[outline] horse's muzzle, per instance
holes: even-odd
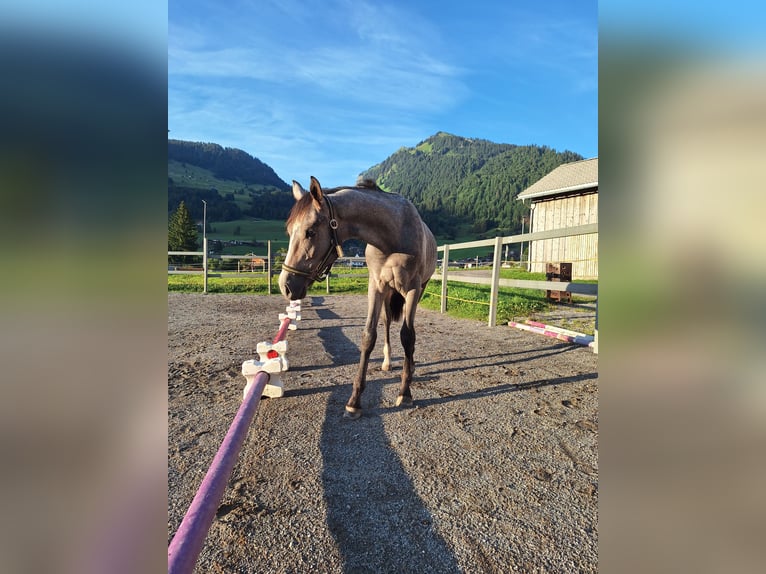
[[[308,279],[283,270],[280,274],[279,279],[279,286],[282,294],[288,301],[300,300],[305,297],[309,284]]]

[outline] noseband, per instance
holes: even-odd
[[[337,233],[338,223],[336,219],[332,203],[328,195],[324,195],[324,200],[327,204],[330,217],[329,224],[331,231],[331,244],[318,266],[312,271],[303,271],[283,263],[282,269],[293,274],[307,277],[312,281],[322,281],[329,275],[332,265],[338,257],[343,257],[343,251],[337,237]]]

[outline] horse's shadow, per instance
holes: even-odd
[[[431,515],[418,495],[410,478],[389,442],[381,416],[364,416],[356,422],[343,418],[344,406],[351,392],[350,385],[337,385],[330,391],[320,442],[323,464],[322,478],[329,530],[336,542],[343,560],[343,572],[460,572],[457,563],[448,545],[435,529]],[[320,330],[319,337],[326,350],[340,366],[355,363],[349,356],[348,350],[357,346],[340,328],[331,326]],[[364,397],[364,404],[381,404],[384,385],[369,382]],[[324,299],[314,298],[314,308],[322,319],[341,319],[330,308],[319,306]]]

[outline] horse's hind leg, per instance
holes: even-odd
[[[358,372],[353,384],[352,394],[345,408],[346,410],[345,416],[349,418],[356,419],[361,416],[361,396],[364,391],[368,364],[370,355],[375,345],[377,334],[377,327],[381,309],[382,301],[380,294],[376,291],[371,282],[368,292],[368,313],[365,327],[362,336],[361,354]]]
[[[396,401],[396,406],[404,405],[409,407],[413,402],[410,387],[414,370],[414,353],[416,338],[414,323],[415,313],[420,295],[419,290],[413,289],[407,293],[405,298],[404,319],[400,334],[405,356],[399,394]]]
[[[390,326],[392,321],[391,316],[390,299],[385,297],[384,304],[384,326],[385,328],[384,333],[383,362],[381,368],[384,371],[389,371],[391,367],[391,359],[390,352],[391,354],[390,337]]]

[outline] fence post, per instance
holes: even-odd
[[[268,294],[271,295],[272,293],[272,261],[271,256],[272,258],[271,247],[271,240],[268,240],[268,248],[267,257],[268,261],[267,265],[268,287]]]
[[[207,237],[203,237],[203,293],[207,293],[208,281],[208,242]]]
[[[444,248],[444,252],[442,268],[442,274],[441,297],[440,301],[441,305],[440,310],[441,313],[445,313],[447,310],[447,277],[449,257],[449,245],[445,243]]]
[[[499,282],[502,251],[502,237],[498,235],[495,239],[495,245],[493,261],[492,279],[488,325],[490,327],[495,327],[498,303]]]

